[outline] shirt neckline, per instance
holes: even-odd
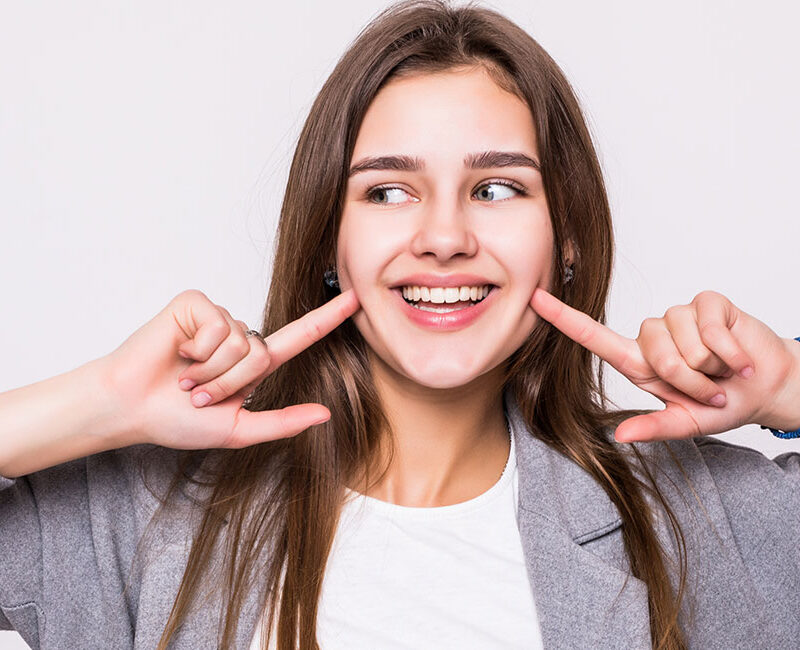
[[[345,486],[346,499],[344,507],[360,507],[365,511],[403,519],[424,520],[447,518],[463,515],[474,511],[486,505],[497,498],[511,485],[516,468],[516,458],[514,437],[511,433],[509,423],[510,450],[508,458],[501,476],[489,489],[477,496],[462,502],[443,506],[421,507],[399,505],[362,494]]]

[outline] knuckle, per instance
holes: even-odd
[[[633,376],[642,371],[630,353],[626,352],[620,362],[618,369],[621,373],[629,376]]]
[[[575,340],[582,345],[590,343],[593,336],[593,331],[591,327],[586,326],[582,326],[576,333]]]
[[[285,435],[290,429],[290,424],[287,409],[283,408],[278,413],[278,430],[276,433],[279,435]]]
[[[209,323],[209,327],[211,331],[217,334],[227,335],[230,331],[230,327],[227,321],[220,315],[219,318]]]
[[[269,351],[265,345],[260,344],[253,347],[252,354],[255,364],[266,369],[269,365],[271,358]]]
[[[230,344],[236,354],[241,358],[245,356],[250,353],[250,345],[247,339],[243,336],[232,336]]]
[[[706,349],[694,349],[689,351],[685,357],[688,365],[694,368],[698,368],[706,365],[711,360],[711,353]]]
[[[704,342],[709,341],[722,330],[728,329],[722,324],[716,321],[706,321],[698,325],[698,330],[701,338]]]
[[[220,446],[225,449],[239,449],[243,447],[242,438],[238,434],[236,427],[234,426],[222,442]]]
[[[213,348],[209,345],[205,344],[201,341],[194,340],[194,351],[193,358],[197,368],[209,360],[213,352]]]
[[[318,323],[314,319],[309,319],[304,325],[304,332],[307,338],[311,341],[316,341],[322,338],[322,330]]]
[[[646,333],[653,329],[659,319],[652,317],[648,317],[643,320],[640,326],[640,335],[646,335]]]
[[[692,308],[687,305],[675,305],[670,307],[665,311],[663,319],[668,323],[674,323],[679,322],[686,317],[687,312]]]
[[[681,363],[679,359],[673,355],[663,355],[654,361],[654,367],[658,374],[663,377],[672,377],[677,373],[680,368]]]
[[[693,302],[708,301],[713,300],[717,300],[725,297],[715,291],[711,290],[703,290],[694,297]]]
[[[174,296],[170,301],[169,306],[173,308],[178,308],[182,310],[191,308],[191,305],[206,299],[206,296],[200,290],[194,289],[186,289]]]
[[[197,289],[187,289],[180,292],[177,297],[185,299],[195,300],[200,299],[207,299],[207,296],[201,291]]]
[[[212,395],[212,399],[219,397],[225,398],[231,395],[235,392],[229,382],[225,377],[219,377],[209,386],[210,390],[206,390]]]

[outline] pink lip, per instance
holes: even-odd
[[[418,273],[406,277],[394,283],[390,288],[397,288],[405,286],[449,287],[472,286],[477,286],[494,284],[485,278],[471,274],[453,274],[445,276],[427,273]]]
[[[447,313],[436,313],[424,311],[413,307],[403,298],[401,289],[393,289],[392,293],[396,295],[400,307],[411,321],[420,326],[438,331],[449,331],[461,329],[469,325],[491,306],[498,291],[497,287],[493,287],[485,299],[473,306]],[[444,286],[434,284],[428,286]]]

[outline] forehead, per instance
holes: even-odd
[[[515,95],[501,88],[483,67],[415,75],[390,80],[378,93],[368,108],[358,134],[353,157],[394,153],[408,153],[430,159],[458,156],[460,160],[464,152],[495,149],[524,151],[534,156],[538,155],[533,118],[528,106]]]

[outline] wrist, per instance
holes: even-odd
[[[138,429],[126,412],[120,397],[112,367],[110,357],[104,356],[87,363],[79,369],[85,373],[87,387],[91,401],[94,405],[92,416],[88,425],[87,433],[107,441],[106,445],[109,449],[125,447],[140,442],[135,436]]]
[[[800,342],[796,339],[785,338],[781,339],[788,354],[789,366],[783,386],[775,395],[767,415],[758,422],[762,427],[786,432],[800,430]]]

